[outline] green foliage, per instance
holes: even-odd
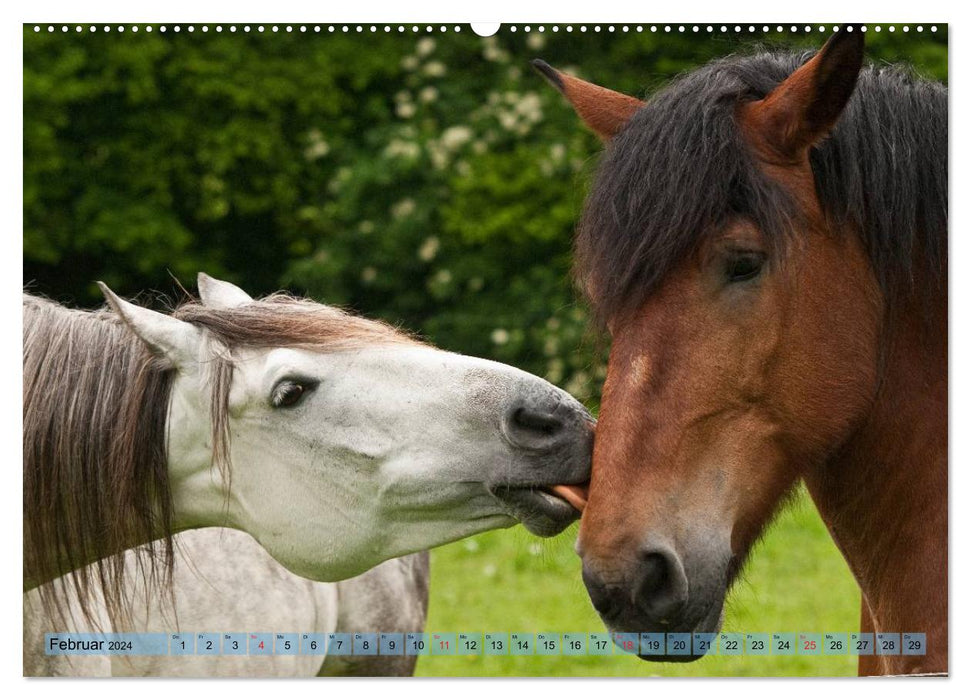
[[[505,361],[547,377],[583,398],[595,400],[602,375],[600,348],[587,334],[588,318],[569,281],[571,235],[600,144],[581,128],[565,101],[528,67],[534,56],[618,90],[643,95],[681,72],[729,52],[751,50],[753,44],[818,47],[821,36],[741,34],[509,32],[482,40],[466,28],[460,34],[224,33],[124,32],[38,33],[24,27],[24,276],[36,291],[90,305],[101,302],[93,282],[101,278],[125,295],[148,289],[176,292],[170,273],[190,288],[199,269],[235,281],[254,294],[285,288],[410,327],[446,348]],[[946,30],[868,35],[868,52],[876,61],[911,61],[930,77],[946,79],[947,39]]]

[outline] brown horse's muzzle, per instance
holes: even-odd
[[[696,549],[693,561],[686,561],[671,544],[649,540],[636,553],[608,566],[586,553],[583,557],[582,578],[595,608],[610,631],[639,633],[656,632],[716,632],[720,625],[723,602],[727,587],[727,559],[716,552],[700,553]],[[700,655],[642,655],[643,659],[655,661],[689,661],[697,659]]]

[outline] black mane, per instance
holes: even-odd
[[[751,218],[778,252],[797,229],[799,214],[787,193],[759,172],[735,124],[735,107],[740,100],[760,99],[813,55],[807,54],[771,53],[723,58],[684,76],[654,95],[609,144],[585,208],[576,239],[577,279],[586,290],[594,290],[591,300],[601,321],[637,307],[700,240],[735,215]],[[947,242],[947,90],[943,85],[922,80],[903,67],[867,67],[861,71],[855,92],[832,135],[812,150],[811,159],[819,201],[834,225],[849,225],[859,231],[876,275],[888,297],[913,292],[916,279],[937,289],[946,286]]]

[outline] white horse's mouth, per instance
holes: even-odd
[[[578,519],[582,510],[586,503],[586,490],[584,485],[556,485],[514,486],[502,485],[490,487],[490,492],[498,499],[508,513],[522,523],[526,529],[537,536],[550,537],[562,532],[568,525]]]

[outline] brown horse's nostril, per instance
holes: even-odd
[[[614,617],[621,607],[615,595],[616,591],[611,591],[604,583],[600,576],[594,573],[588,565],[584,563],[581,570],[581,577],[594,607],[600,615],[607,619]]]
[[[641,563],[635,574],[632,588],[633,602],[651,618],[663,623],[676,618],[688,600],[688,584],[682,563],[676,553],[666,547],[644,551],[641,556]]]

